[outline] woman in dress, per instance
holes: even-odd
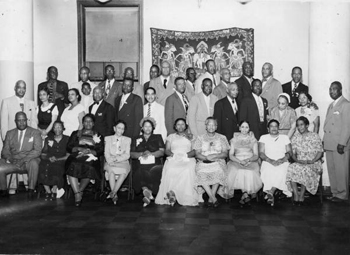
[[[223,189],[219,190],[219,194],[226,199],[232,198],[234,195],[234,190],[242,190],[242,196],[239,202],[243,205],[251,200],[252,197],[255,198],[257,193],[262,187],[262,182],[260,176],[260,168],[258,162],[259,157],[258,150],[258,143],[254,135],[250,130],[249,123],[246,121],[242,121],[239,126],[240,132],[238,133],[234,133],[234,135],[230,142],[231,147],[230,149],[229,156],[230,160],[227,165],[228,170],[227,185]]]
[[[261,178],[264,185],[263,190],[266,194],[265,198],[269,204],[274,205],[274,194],[277,189],[281,190],[285,194],[290,197],[291,193],[288,189],[286,183],[286,177],[287,171],[289,164],[288,160],[290,156],[291,150],[291,145],[288,136],[283,134],[279,134],[279,123],[276,119],[269,120],[268,126],[269,134],[264,135],[260,137],[259,144],[259,151],[260,157],[262,161],[261,168]]]
[[[281,93],[278,97],[277,102],[278,100],[278,106],[275,107],[271,110],[270,119],[274,119],[276,120],[280,123],[279,126],[279,133],[282,134],[287,135],[290,140],[296,129],[296,119],[297,119],[295,111],[290,107],[288,105],[290,101],[290,96],[286,93]]]
[[[93,130],[95,119],[92,114],[88,114],[83,117],[83,129],[81,130],[74,131],[70,137],[67,146],[67,151],[71,154],[66,161],[66,173],[75,195],[75,202],[76,206],[80,206],[82,201],[83,191],[91,180],[101,180],[101,175],[100,166],[101,168],[100,158],[103,154],[104,148],[104,140],[101,135]]]
[[[133,187],[136,193],[140,193],[142,190],[144,197],[143,199],[144,207],[150,204],[150,202],[158,192],[163,167],[162,164],[161,159],[164,155],[164,150],[165,146],[161,135],[153,133],[156,124],[153,118],[146,117],[141,120],[140,126],[142,134],[132,140],[131,151],[131,156],[133,160]]]
[[[297,128],[299,132],[296,132],[292,139],[292,157],[295,162],[289,165],[286,180],[289,190],[293,192],[293,203],[297,205],[302,205],[304,201],[304,196],[305,190],[309,191],[313,195],[317,192],[320,176],[322,172],[322,164],[321,159],[323,155],[323,151],[322,142],[319,136],[315,133],[308,130],[309,125],[309,121],[306,117],[302,116],[297,119]],[[301,188],[300,193],[298,190],[297,184],[301,184]]]
[[[227,158],[229,147],[226,137],[215,132],[217,128],[217,121],[212,117],[208,117],[205,122],[206,128],[206,134],[198,136],[194,144],[194,148],[196,152],[196,157],[198,160],[196,167],[195,186],[199,194],[206,192],[209,197],[208,206],[218,207],[219,203],[216,197],[216,193],[220,185],[225,186],[226,184],[226,164],[225,159]]]
[[[192,144],[191,142],[192,136],[188,134],[186,120],[182,118],[178,118],[175,122],[174,127],[175,133],[168,136],[166,143],[165,153],[168,157],[164,165],[160,187],[155,202],[157,204],[165,204],[173,206],[177,200],[180,205],[191,206],[198,205],[198,194],[194,188],[195,169],[196,163],[195,157],[195,152],[192,148]]]
[[[68,99],[70,103],[70,105],[64,109],[63,114],[62,112],[61,120],[64,124],[65,125],[65,129],[63,134],[69,136],[74,132],[72,131],[81,130],[82,128],[82,120],[85,114],[85,110],[83,106],[79,103],[81,99],[81,95],[77,89],[73,88],[68,91]]]
[[[42,151],[41,157],[41,161],[39,165],[39,170],[38,183],[43,184],[46,192],[45,196],[45,200],[55,200],[57,196],[57,189],[63,188],[64,184],[65,162],[69,155],[66,151],[66,149],[69,137],[63,135],[64,127],[62,121],[55,121],[53,124],[53,134],[49,133],[48,137],[45,140],[44,147]],[[40,97],[40,91],[39,94]]]
[[[303,116],[307,118],[309,122],[308,130],[311,132],[319,133],[320,119],[318,108],[316,104],[312,102],[312,98],[308,93],[304,92],[300,92],[299,97],[299,101],[300,107],[296,108],[295,110],[297,117]]]
[[[54,122],[57,120],[58,116],[58,110],[57,106],[53,103],[49,102],[49,96],[48,87],[47,89],[46,87],[41,89],[38,93],[39,94],[39,98],[42,103],[37,109],[38,121],[38,129],[41,133],[42,139],[43,137],[44,140],[48,133],[52,130]]]
[[[114,204],[116,204],[118,200],[117,192],[118,192],[121,186],[128,175],[130,171],[130,163],[129,165],[130,151],[131,139],[128,137],[122,136],[126,128],[126,124],[123,120],[118,120],[114,127],[115,135],[105,137],[105,152],[104,152],[106,163],[104,164],[104,168],[106,171],[106,179],[109,180],[111,191],[107,198],[111,198]],[[117,176],[117,182],[115,181]]]

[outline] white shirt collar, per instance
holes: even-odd
[[[333,107],[336,105],[343,96],[340,96],[339,98],[333,101]]]
[[[19,102],[20,103],[24,103],[24,97],[21,98],[17,96],[16,97]]]
[[[109,81],[111,86],[114,84],[115,80],[115,78],[112,78],[110,81],[108,79],[106,79],[106,85],[108,84],[108,80]],[[89,82],[90,82],[90,81],[89,80]]]

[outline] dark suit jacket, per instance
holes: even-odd
[[[293,96],[292,91],[293,87],[292,86],[292,82],[289,82],[284,84],[283,83],[282,88],[283,92],[288,94],[290,96],[291,100],[291,101],[289,104],[290,107],[294,109],[298,108],[300,106],[298,97],[300,92],[304,92],[308,93],[308,86],[305,85],[301,83],[300,82],[296,89],[296,92]]]
[[[104,100],[103,99],[95,114],[95,119],[94,130],[101,134],[104,137],[111,135],[115,134],[114,133],[113,127],[115,122],[115,110],[113,106],[108,103]],[[89,108],[89,113],[91,113],[93,105],[93,103]]]
[[[263,102],[264,108],[264,122],[260,124],[260,119],[258,107],[254,97],[253,96],[251,97],[247,97],[242,100],[240,107],[239,118],[239,122],[244,121],[242,120],[248,121],[250,125],[250,129],[254,134],[257,140],[259,140],[260,136],[264,134],[267,134],[267,118],[266,118],[268,114],[268,103],[266,99],[262,97],[261,97]]]
[[[122,84],[114,80],[114,82],[110,89],[108,96],[106,95],[105,90],[106,84],[106,80],[102,82],[97,86],[100,86],[102,88],[104,96],[105,101],[111,105],[116,108],[114,104],[115,103],[115,99],[119,96],[122,95]]]
[[[19,139],[18,134],[18,129],[16,128],[11,130],[7,132],[4,144],[1,155],[5,160],[11,159],[15,159],[19,160],[23,163],[28,162],[35,158],[39,158],[41,154],[42,146],[42,140],[40,132],[36,129],[29,127],[28,126],[26,132],[24,136],[21,150],[19,150],[20,144],[18,140]]]
[[[250,82],[247,79],[243,74],[241,77],[234,81],[238,85],[239,93],[237,99],[239,105],[240,105],[243,99],[243,98],[248,97],[252,97],[252,91]]]
[[[146,94],[146,90],[149,88],[150,82],[151,81],[146,81],[148,82],[144,83],[143,87],[144,91],[144,96]],[[145,104],[147,103],[146,101]]]
[[[132,93],[131,93],[121,109],[119,111],[119,108],[122,96],[118,96],[115,101],[115,109],[116,113],[115,118],[116,121],[120,119],[126,122],[127,127],[123,135],[132,138],[137,137],[140,133],[140,122],[143,117],[143,106],[142,101],[140,97]]]
[[[169,135],[173,133],[175,133],[175,131],[173,128],[174,123],[176,119],[181,118],[187,119],[186,118],[186,112],[184,107],[180,98],[176,92],[175,92],[167,98],[165,104],[165,123],[167,130],[167,134]]]
[[[56,104],[59,112],[58,119],[61,116],[66,106],[65,105],[65,104],[69,104],[68,97],[68,84],[65,82],[58,80],[57,79],[56,90],[56,91],[64,96],[63,98],[56,99],[54,103]],[[42,103],[39,98],[39,91],[44,88],[47,88],[48,86],[48,81],[44,82],[43,82],[38,85],[37,100],[39,106],[41,106]]]
[[[233,133],[239,131],[238,125],[238,121],[237,112],[235,115],[234,113],[231,105],[227,97],[224,97],[216,102],[214,108],[214,113],[213,117],[216,119],[218,123],[217,132],[221,134],[226,136],[227,140],[229,141],[233,138]]]

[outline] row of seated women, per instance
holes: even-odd
[[[251,200],[262,187],[266,194],[265,198],[270,205],[274,205],[274,194],[276,190],[280,190],[290,197],[293,191],[295,203],[303,203],[306,188],[312,195],[317,191],[320,174],[322,170],[321,159],[323,151],[321,141],[317,134],[308,131],[309,122],[306,117],[301,117],[295,122],[298,130],[294,135],[291,142],[287,135],[279,134],[279,121],[270,119],[269,125],[269,134],[262,136],[258,142],[249,130],[249,123],[243,121],[240,125],[240,132],[235,134],[229,145],[225,137],[215,132],[217,127],[216,119],[209,117],[205,123],[207,133],[194,139],[187,131],[187,125],[184,119],[177,119],[174,124],[175,133],[168,136],[165,145],[161,136],[153,134],[156,123],[152,118],[145,117],[141,122],[142,134],[134,139],[123,136],[126,126],[122,120],[118,121],[114,127],[115,135],[103,138],[93,130],[94,122],[94,115],[88,114],[83,117],[83,128],[73,132],[69,138],[62,134],[64,129],[62,122],[56,121],[53,126],[54,135],[46,138],[40,165],[39,183],[43,183],[48,196],[63,185],[63,175],[67,175],[70,184],[75,194],[75,201],[77,206],[81,205],[84,189],[91,180],[100,180],[102,176],[100,157],[104,154],[105,158],[104,169],[112,191],[108,196],[116,204],[118,200],[118,192],[130,171],[129,157],[132,157],[133,181],[133,187],[136,193],[142,193],[145,207],[154,199],[156,204],[167,204],[174,205],[176,201],[182,205],[194,206],[203,201],[202,194],[206,192],[209,198],[208,206],[218,207],[217,193],[225,199],[233,198],[235,190],[241,190],[243,194],[239,203],[245,204]],[[167,157],[163,167],[162,160],[164,153]],[[300,192],[296,184],[301,184]],[[294,163],[290,164],[290,155]]]

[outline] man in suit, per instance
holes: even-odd
[[[78,89],[79,92],[82,92],[82,84],[85,83],[89,83],[92,91],[97,85],[89,80],[90,78],[90,70],[88,67],[84,66],[80,68],[79,72],[79,76],[80,80],[77,82],[73,83],[69,85],[69,89],[75,88]]]
[[[6,188],[6,175],[13,173],[28,173],[28,188],[29,196],[33,197],[38,175],[40,156],[42,148],[42,140],[40,132],[36,129],[27,126],[27,115],[23,112],[17,112],[15,118],[16,128],[13,129],[7,132],[1,155],[0,166],[0,190],[1,196],[7,196],[8,194]]]
[[[43,82],[38,85],[37,96],[37,101],[39,106],[41,106],[42,102],[41,102],[39,97],[39,93],[43,88],[47,88],[49,92],[49,102],[56,104],[59,112],[58,119],[61,116],[65,108],[69,103],[68,98],[68,84],[65,82],[58,80],[58,69],[54,66],[50,66],[47,71],[47,81]]]
[[[161,105],[155,101],[156,99],[156,91],[153,87],[149,87],[146,91],[145,95],[146,103],[143,107],[143,116],[153,118],[156,122],[156,126],[153,133],[156,134],[160,134],[162,137],[164,141],[166,141],[167,135],[167,130],[165,124],[165,117],[164,113],[165,111],[164,106]]]
[[[244,121],[248,121],[249,123],[250,129],[254,134],[257,140],[259,140],[262,134],[263,135],[268,133],[267,127],[268,103],[266,99],[260,96],[262,92],[262,82],[258,79],[254,79],[252,83],[252,96],[243,98],[240,106],[239,115],[239,122]]]
[[[192,97],[188,111],[187,116],[188,121],[191,133],[196,137],[205,133],[206,132],[205,125],[205,121],[209,116],[213,116],[214,106],[217,100],[218,100],[216,96],[212,94],[212,83],[211,79],[207,78],[203,80],[201,87],[202,87],[202,92],[199,93]]]
[[[195,69],[192,67],[190,67],[186,69],[186,89],[185,93],[189,100],[195,95],[195,88],[196,74],[197,76]]]
[[[227,86],[230,81],[230,73],[229,69],[225,68],[221,69],[221,80],[218,86],[215,87],[213,91],[213,94],[218,97],[219,100],[226,97],[227,95]]]
[[[166,99],[165,108],[165,122],[167,130],[167,134],[169,135],[173,133],[175,133],[175,131],[173,127],[176,119],[181,118],[186,119],[187,112],[189,107],[189,101],[186,95],[185,94],[186,86],[184,78],[178,76],[175,80],[175,92]]]
[[[349,191],[349,172],[350,138],[350,102],[342,96],[342,83],[336,81],[331,84],[329,91],[330,96],[334,101],[330,104],[328,108],[324,125],[324,131],[325,133],[323,138],[324,148],[326,152],[327,166],[331,188],[332,195],[329,199],[334,202],[348,201]]]
[[[218,125],[217,128],[217,132],[225,136],[229,142],[233,138],[233,133],[239,131],[238,124],[238,104],[236,100],[239,92],[238,85],[234,82],[231,83],[228,83],[227,88],[227,96],[219,100],[215,103],[214,110],[214,117],[217,121]]]
[[[160,73],[160,69],[158,65],[153,64],[150,69],[149,76],[150,76],[150,80],[154,79],[158,77],[159,77]],[[144,83],[143,87],[144,91],[144,94],[146,94],[146,91],[150,85],[150,81],[146,81],[148,82]]]
[[[201,86],[204,79],[208,78],[212,81],[213,87],[214,89],[220,82],[220,74],[217,72],[215,63],[213,59],[208,59],[210,60],[207,60],[205,65],[206,67],[206,72],[199,76],[195,83],[196,94],[202,92]]]
[[[143,106],[141,98],[139,96],[132,93],[133,89],[133,79],[125,78],[123,82],[122,90],[123,94],[115,99],[116,121],[120,119],[126,122],[126,129],[124,135],[131,138],[138,136],[140,133],[140,122],[143,117]]]
[[[144,92],[143,88],[139,83],[134,81],[134,88],[132,92],[134,94],[139,96],[142,100],[143,103],[144,101]],[[126,67],[124,71],[124,78],[129,78],[134,80],[134,69],[130,67]]]
[[[100,83],[99,85],[102,89],[104,96],[105,101],[113,106],[114,106],[115,100],[117,97],[122,95],[122,84],[116,81],[115,77],[115,71],[114,66],[108,64],[105,68],[105,74],[106,80]]]
[[[156,101],[160,104],[164,106],[167,98],[169,96],[174,92],[174,78],[170,76],[171,70],[171,66],[169,62],[167,61],[163,61],[161,65],[161,74],[159,77],[155,78],[150,81],[150,87],[152,87],[156,89],[157,93],[157,97]]]
[[[286,93],[290,96],[291,100],[289,104],[289,106],[295,109],[299,107],[299,94],[300,92],[304,92],[308,93],[308,86],[307,86],[302,83],[301,84],[302,76],[302,70],[300,67],[296,66],[297,67],[293,67],[291,75],[293,80],[289,82],[282,85],[282,89],[284,93]]]
[[[278,95],[282,93],[282,87],[280,82],[274,78],[273,77],[273,65],[270,63],[265,63],[262,68],[262,77],[263,75],[262,84],[262,92],[261,97],[263,97],[267,100],[269,108],[269,112],[275,107],[278,105],[277,101]]]
[[[93,98],[94,102],[93,104],[89,106],[89,113],[94,115],[95,119],[94,130],[98,132],[103,136],[105,137],[114,134],[114,130],[113,130],[115,118],[115,110],[113,106],[106,102],[103,98],[103,93],[102,88],[99,87],[99,86],[94,88],[93,93]]]
[[[38,122],[37,115],[35,108],[35,102],[31,100],[25,98],[26,88],[26,84],[22,79],[16,82],[14,89],[15,95],[11,97],[3,99],[1,107],[1,119],[0,123],[1,127],[1,134],[2,140],[5,140],[6,133],[10,130],[16,128],[16,124],[14,121],[16,113],[21,111],[26,113],[28,126],[37,129]]]
[[[239,92],[237,100],[240,106],[243,98],[248,97],[252,97],[252,86],[251,88],[253,73],[253,66],[251,62],[244,62],[242,67],[243,73],[243,75],[234,82],[238,85],[239,91]]]

